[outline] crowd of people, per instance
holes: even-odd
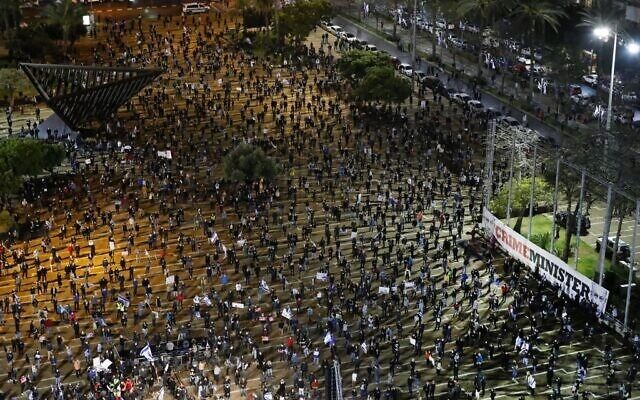
[[[277,54],[259,57],[243,44],[232,12],[224,11],[195,17],[162,17],[158,20],[102,21],[89,62],[132,67],[160,67],[167,71],[106,126],[97,146],[67,146],[71,172],[49,191],[33,185],[23,201],[4,204],[19,221],[42,222],[11,236],[0,249],[3,288],[0,317],[5,359],[2,363],[3,389],[10,398],[25,393],[28,398],[139,398],[168,395],[178,398],[248,398],[253,399],[320,398],[327,392],[324,383],[336,360],[340,365],[344,397],[356,399],[521,397],[541,394],[539,373],[546,371],[547,394],[558,398],[569,393],[585,396],[597,349],[592,337],[601,333],[594,315],[585,312],[483,238],[480,226],[483,184],[481,132],[487,123],[431,91],[402,106],[359,106],[350,102],[335,66],[337,44],[326,34]],[[280,164],[280,175],[273,181],[234,182],[224,178],[223,156],[242,142],[257,146]],[[608,366],[601,390],[629,397],[636,376],[637,354],[611,337],[601,350]],[[567,357],[577,360],[573,371],[557,370]],[[581,352],[566,351],[573,343]]]

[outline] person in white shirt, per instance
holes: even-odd
[[[536,384],[535,377],[529,372],[527,372],[527,378],[526,380],[528,388],[529,389],[532,396],[535,396],[535,392]]]

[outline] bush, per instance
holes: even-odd
[[[546,233],[535,234],[531,236],[531,242],[535,244],[541,248],[545,250],[548,250],[551,241],[551,237],[550,232],[544,232]]]
[[[261,148],[248,144],[240,144],[224,157],[224,173],[226,178],[235,182],[250,182],[262,179],[268,183],[274,180],[280,169],[276,162],[271,158],[267,156]]]

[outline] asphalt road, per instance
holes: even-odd
[[[391,55],[396,57],[403,62],[411,64],[411,53],[400,51],[397,46],[381,37],[378,33],[371,30],[362,28],[349,20],[341,16],[336,16],[332,22],[343,27],[347,31],[387,52]],[[504,107],[508,114],[521,121],[523,117],[523,113],[509,104],[487,93],[483,93],[481,100],[485,107],[492,107],[500,110]],[[562,144],[562,138],[555,130],[536,120],[529,118],[527,122],[529,127],[536,130],[545,137],[551,138],[557,143]],[[439,71],[438,75],[440,79],[445,85],[467,93],[473,93],[472,89],[463,82],[452,78],[446,71],[436,67]],[[431,64],[423,60],[421,64],[417,69],[426,73],[427,69]],[[419,50],[426,51],[427,49],[419,48]]]

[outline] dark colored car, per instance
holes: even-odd
[[[425,88],[427,88],[437,93],[443,85],[441,81],[440,81],[438,77],[431,75],[425,75],[421,80],[421,82]]]
[[[555,222],[560,226],[567,229],[568,213],[565,211],[558,211],[555,216]],[[580,232],[581,236],[587,234],[591,226],[589,217],[583,214],[580,220]],[[570,231],[574,234],[578,233],[576,227],[577,225],[577,215],[576,218],[571,224]]]
[[[623,260],[625,261],[629,259],[631,254],[630,246],[627,243],[620,239],[618,239],[617,260]],[[607,242],[606,255],[609,256],[613,253],[613,250],[615,246],[615,236],[609,236]],[[602,242],[602,237],[597,237],[595,248],[598,253],[600,251]]]

